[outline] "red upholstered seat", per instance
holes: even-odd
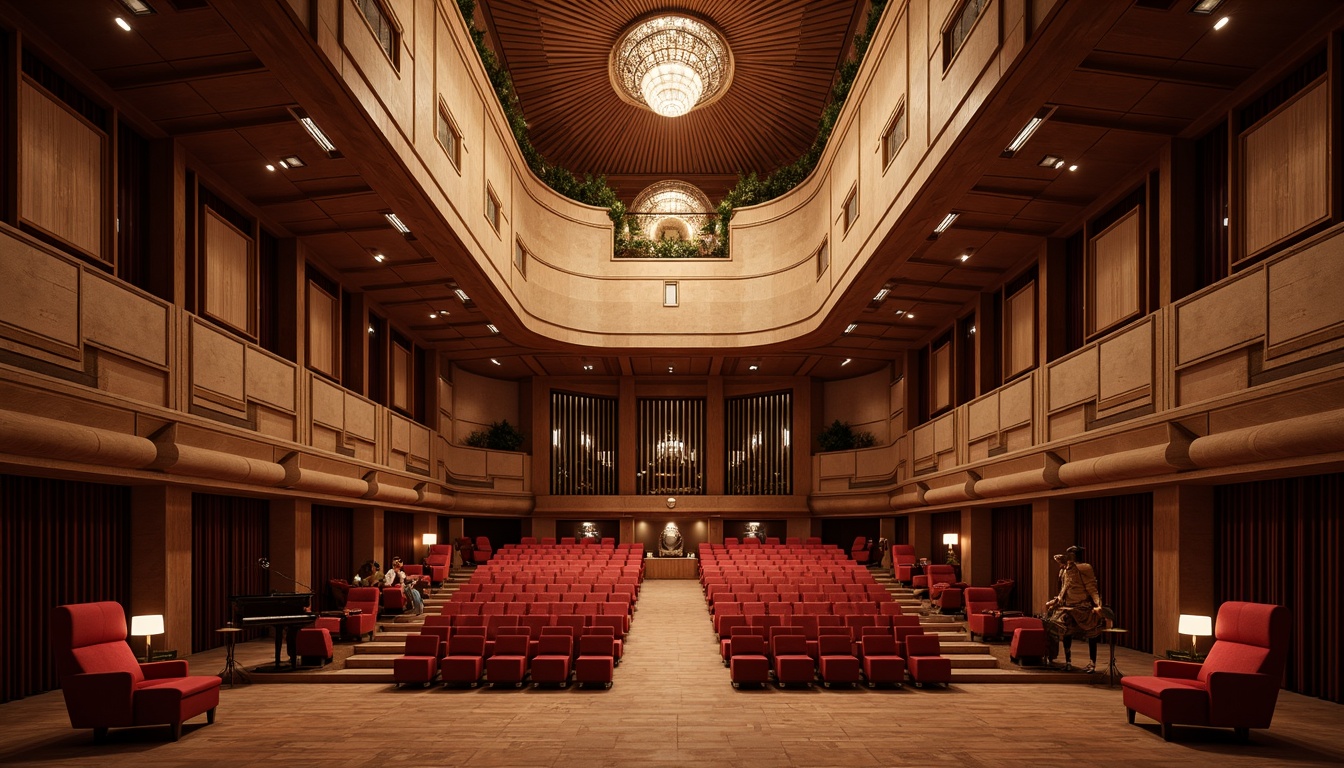
[[[807,652],[807,639],[802,635],[782,634],[774,636],[771,640],[771,648],[776,682],[782,689],[790,684],[810,685],[813,680],[815,671],[813,659]]]
[[[474,688],[478,685],[484,671],[484,652],[486,640],[484,634],[456,634],[449,638],[446,654],[440,662],[441,677],[445,685],[464,684]]]
[[[342,634],[348,638],[362,638],[367,634],[369,640],[373,638],[377,625],[381,590],[376,587],[355,587],[350,590],[345,609],[352,612],[343,617]]]
[[[403,656],[393,660],[393,673],[394,681],[398,686],[406,684],[418,684],[426,688],[437,677],[439,669],[440,639],[436,634],[409,635],[405,642],[405,650]]]
[[[862,670],[869,687],[874,687],[885,684],[893,684],[899,687],[903,683],[906,670],[906,661],[898,654],[894,637],[887,634],[865,634],[860,643]]]
[[[72,727],[93,729],[96,740],[102,741],[110,727],[169,724],[173,740],[179,739],[183,722],[202,713],[213,724],[219,699],[220,678],[216,676],[189,676],[186,660],[139,664],[126,641],[127,635],[124,608],[114,601],[58,606],[50,616],[50,645]]]
[[[770,666],[765,654],[765,640],[762,636],[751,634],[736,635],[733,642],[737,645],[731,652],[730,669],[730,681],[735,688],[745,684],[764,685],[769,679]]]
[[[819,645],[817,663],[817,668],[824,687],[830,687],[834,684],[852,685],[860,681],[860,661],[853,655],[850,637],[844,634],[825,634],[819,636]]]
[[[1050,651],[1048,636],[1040,619],[1032,617],[1014,617],[1003,620],[1003,631],[1011,635],[1010,652],[1010,661],[1020,665],[1029,664],[1047,664]]]
[[[554,684],[564,688],[568,683],[571,671],[573,640],[570,634],[545,634],[538,639],[536,653],[531,660],[531,676],[534,688],[544,684]],[[568,632],[570,628],[546,628],[550,629],[562,629]]]
[[[601,684],[610,689],[613,681],[615,661],[614,652],[614,639],[605,635],[585,635],[579,638],[579,655],[574,664],[575,682],[580,687],[587,684]]]
[[[300,629],[296,634],[295,651],[301,666],[322,666],[330,662],[333,656],[333,645],[330,633],[327,628],[315,628]]]
[[[1233,728],[1244,739],[1252,728],[1268,728],[1271,722],[1286,661],[1291,631],[1291,617],[1287,608],[1273,605],[1230,601],[1220,605],[1215,626],[1215,642],[1203,664],[1162,660],[1154,662],[1154,676],[1130,676],[1122,679],[1123,698],[1129,722],[1133,724],[1136,711],[1159,722],[1164,739],[1171,739],[1173,725],[1180,724]]]
[[[486,678],[492,687],[503,685],[511,685],[521,688],[526,677],[530,639],[527,634],[500,634],[494,642],[493,654],[486,659]]]
[[[998,613],[997,597],[994,589],[986,587],[968,587],[963,593],[969,638],[974,642],[976,633],[984,640],[990,637],[999,637],[1003,631],[1002,620]]]
[[[926,684],[937,684],[948,685],[951,680],[951,660],[941,656],[939,639],[937,635],[930,634],[911,635],[905,639],[905,658],[910,676],[918,688]]]

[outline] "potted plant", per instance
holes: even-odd
[[[518,451],[524,442],[524,436],[522,432],[507,421],[507,419],[499,422],[493,422],[488,429],[473,431],[464,441],[467,446],[502,451]]]
[[[873,447],[877,442],[876,438],[872,433],[867,431],[856,433],[848,422],[842,422],[837,419],[818,435],[818,443],[822,452],[826,452],[857,449]]]

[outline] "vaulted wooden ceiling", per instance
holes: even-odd
[[[860,15],[868,4],[859,0],[773,0],[761,3],[738,0],[688,0],[675,9],[711,22],[726,38],[736,64],[732,84],[720,99],[678,118],[666,118],[620,99],[608,77],[609,57],[621,33],[639,18],[670,7],[659,0],[596,2],[589,0],[482,0],[479,9],[496,49],[511,74],[535,146],[551,162],[581,174],[605,175],[627,204],[648,184],[671,177],[698,184],[716,204],[741,172],[766,174],[802,155],[816,137],[818,121]]]

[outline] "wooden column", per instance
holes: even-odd
[[[531,411],[533,415],[530,432],[533,449],[531,465],[532,469],[532,489],[536,496],[550,495],[552,469],[551,462],[552,445],[551,426],[552,420],[550,396],[551,384],[549,377],[535,377],[530,388]]]
[[[1189,649],[1191,637],[1177,635],[1178,618],[1181,613],[1214,616],[1213,576],[1214,568],[1212,545],[1213,529],[1213,490],[1211,486],[1163,486],[1153,491],[1153,651],[1160,656],[1167,649]],[[1199,638],[1200,652],[1207,652],[1213,638]]]
[[[987,507],[961,510],[960,537],[960,549],[962,568],[962,580],[974,586],[989,586],[992,582],[992,510]]]
[[[353,516],[353,548],[355,564],[358,564],[370,559],[377,561],[386,568],[388,564],[382,563],[384,543],[384,525],[383,508],[360,508],[356,507]]]
[[[706,443],[704,447],[707,461],[703,464],[704,468],[706,495],[723,495],[725,491],[725,420],[724,384],[722,376],[711,376],[706,383],[705,436]]]
[[[152,639],[153,647],[161,650],[176,649],[181,656],[191,652],[192,622],[191,574],[192,570],[192,493],[176,486],[155,485],[151,486],[132,486],[131,575],[130,611],[132,615],[160,614],[164,616],[165,635]],[[143,639],[131,643],[137,655],[143,654]]]
[[[452,562],[454,568],[459,568],[462,566],[462,560],[460,555],[455,548],[456,540],[464,535],[464,519],[460,517],[453,517],[449,518],[448,535],[449,540],[446,543],[454,546]]]
[[[786,537],[796,537],[803,541],[811,535],[812,523],[812,518],[808,517],[792,518],[787,519]]]
[[[915,547],[915,557],[920,558],[928,558],[931,563],[942,563],[944,558],[938,556],[943,553],[930,552],[931,523],[931,516],[927,514],[912,514],[907,516],[908,526],[908,542]]]
[[[269,551],[266,556],[271,564],[270,589],[277,592],[295,592],[316,591],[316,587],[308,585],[312,567],[311,554],[311,502],[304,499],[281,498],[269,500]]]
[[[879,522],[879,537],[887,540],[889,544],[894,541],[896,529],[897,519],[893,517],[882,517]],[[893,564],[890,547],[883,555],[882,567],[888,569],[892,568]]]
[[[618,408],[618,420],[622,428],[618,429],[618,491],[620,495],[634,495],[636,490],[637,422],[637,405],[634,379],[630,376],[622,376],[619,383]]]
[[[1061,554],[1074,543],[1074,502],[1070,499],[1049,498],[1035,501],[1033,505],[1032,536],[1033,576],[1030,607],[1033,611],[1043,609],[1045,602],[1056,595],[1059,589],[1058,568],[1051,559],[1053,554]]]

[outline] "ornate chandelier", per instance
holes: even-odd
[[[635,215],[646,237],[652,240],[670,239],[687,240],[697,237],[713,209],[706,195],[694,185],[676,180],[664,180],[653,184],[643,190],[632,203],[630,212]]]
[[[616,91],[629,102],[646,106],[658,114],[669,117],[679,116],[698,106],[712,102],[726,90],[732,75],[732,56],[722,35],[707,24],[683,15],[669,14],[646,19],[633,25],[622,34],[612,52],[610,64],[610,75]]]

